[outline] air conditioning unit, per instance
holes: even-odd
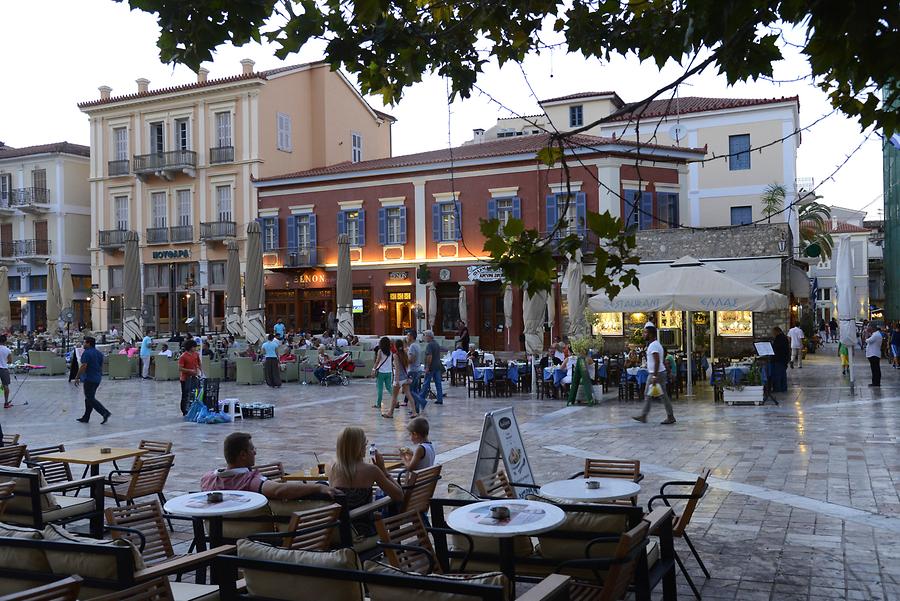
[[[660,329],[658,335],[659,340],[665,349],[675,348],[680,348],[682,343],[682,329]]]

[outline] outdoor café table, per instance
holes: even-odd
[[[90,470],[90,475],[95,476],[99,475],[100,464],[127,458],[140,456],[148,452],[148,449],[125,448],[111,448],[109,453],[101,453],[101,447],[97,447],[90,447],[62,452],[49,453],[31,457],[35,461],[52,461],[73,464],[86,465],[85,471]]]
[[[565,514],[562,509],[552,504],[535,501],[506,499],[478,502],[462,506],[452,512],[447,519],[448,526],[455,531],[474,536],[497,538],[499,545],[500,568],[509,581],[511,589],[511,598],[515,598],[515,572],[513,536],[531,536],[552,530],[565,522]],[[502,505],[510,509],[509,519],[498,520],[491,517],[491,507]]]
[[[554,387],[559,387],[569,371],[561,366],[556,366],[554,367],[550,367],[544,368],[544,381],[549,381],[552,379]]]
[[[540,494],[545,497],[562,500],[592,503],[601,503],[630,498],[638,494],[641,488],[639,484],[628,480],[617,478],[575,478],[550,482],[540,487]],[[587,482],[600,482],[600,488],[594,489],[587,488]]]
[[[249,512],[263,507],[268,503],[268,499],[262,494],[245,491],[208,491],[222,493],[224,499],[220,502],[209,502],[207,498],[208,492],[198,492],[185,494],[168,500],[164,506],[165,511],[174,515],[189,517],[194,521],[194,531],[201,534],[197,542],[199,551],[201,542],[203,529],[202,522],[206,518],[210,523],[210,530],[209,535],[210,549],[222,544],[223,532],[223,518]]]
[[[494,378],[494,366],[486,366],[484,367],[473,367],[473,375],[475,380],[480,380],[486,383],[492,381]]]

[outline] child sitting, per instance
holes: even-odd
[[[410,441],[416,445],[413,449],[401,448],[401,456],[407,470],[410,471],[432,467],[435,463],[435,452],[433,444],[428,440],[429,430],[429,422],[423,417],[416,417],[409,421],[407,429],[410,433]]]

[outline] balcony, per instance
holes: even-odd
[[[170,228],[170,241],[173,243],[188,243],[193,242],[193,229],[192,225],[178,225]]]
[[[209,149],[210,157],[209,162],[210,164],[229,163],[234,161],[234,146],[222,146],[220,147],[214,147]]]
[[[130,170],[130,162],[128,159],[108,161],[108,174],[110,177],[117,176],[128,175]]]
[[[44,212],[49,210],[49,190],[45,188],[39,188],[31,187],[11,190],[10,200],[9,205],[25,212]]]
[[[319,266],[323,264],[325,256],[325,251],[324,247],[301,246],[296,248],[281,248],[277,249],[263,250],[263,266],[267,269],[292,268],[302,268]]]
[[[15,257],[14,246],[14,242],[0,242],[0,263],[6,264],[15,262],[16,258]]]
[[[589,231],[581,231],[576,229],[562,228],[556,231],[551,242],[554,248],[554,255],[560,256],[557,248],[559,240],[571,234],[577,235],[581,240],[581,249],[583,254],[593,253],[597,248],[599,244],[599,239],[596,233]],[[549,237],[552,232],[540,232],[543,238]]]
[[[124,247],[125,241],[125,236],[128,230],[117,229],[115,230],[100,230],[98,233],[98,245],[102,250],[111,251],[125,248]]]
[[[164,244],[169,242],[169,228],[165,227],[159,227],[155,228],[146,228],[146,244]]]
[[[200,224],[200,239],[203,241],[219,241],[236,237],[236,223],[232,221],[216,221],[214,222],[205,222]]]
[[[196,173],[196,152],[188,150],[175,150],[165,152],[134,156],[134,172],[142,181],[152,175],[171,181],[179,172],[195,178]]]
[[[35,262],[45,261],[49,258],[51,250],[51,241],[48,239],[29,239],[27,240],[19,240],[13,241],[13,252],[16,258],[28,261],[37,261]]]

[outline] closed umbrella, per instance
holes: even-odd
[[[349,236],[341,233],[338,237],[338,257],[336,290],[337,312],[337,330],[343,337],[348,337],[354,333],[354,326],[352,308],[352,283]]]
[[[140,256],[138,233],[128,230],[125,234],[124,282],[124,305],[122,335],[124,341],[132,343],[142,339],[141,314],[140,310],[142,298],[141,291]]]
[[[533,395],[537,394],[539,380],[536,371],[536,357],[540,355],[543,350],[543,333],[542,328],[544,321],[544,315],[547,304],[547,292],[542,291],[532,294],[525,288],[523,296],[523,330],[525,338],[525,349],[531,360],[532,368]]]
[[[584,314],[587,306],[587,292],[583,279],[584,273],[581,250],[577,250],[575,254],[568,263],[564,279],[567,287],[567,299],[569,315],[569,335],[573,337],[586,336],[589,332],[587,321]]]
[[[513,308],[513,293],[511,284],[507,283],[505,286],[503,299],[504,319],[504,325],[507,335],[507,350],[509,350],[510,342],[510,332],[513,321],[513,316],[512,312]]]
[[[466,287],[460,284],[459,289],[459,319],[467,325],[468,325],[467,303],[466,296]]]
[[[555,285],[551,284],[550,290],[546,297],[546,305],[547,321],[549,325],[551,334],[551,343],[553,340],[553,327],[556,316],[556,296]]]
[[[9,299],[8,278],[8,268],[5,266],[0,266],[0,331],[5,332],[11,327],[11,311]]]
[[[60,313],[60,291],[56,269],[56,265],[51,259],[47,263],[47,278],[46,309],[47,331],[55,331]]]
[[[244,333],[241,315],[241,302],[240,261],[238,254],[238,242],[230,238],[227,243],[226,282],[226,303],[225,326],[230,335],[237,337],[243,337]]]
[[[850,244],[850,237],[845,235],[840,237],[837,248],[835,279],[837,290],[837,306],[840,340],[849,350],[849,360],[851,392],[855,391],[854,349],[857,342],[857,335],[855,315],[855,293],[853,283],[853,275],[852,256]]]
[[[74,302],[74,288],[71,273],[71,268],[69,264],[64,264],[62,270],[62,275],[60,299],[61,314],[64,314],[66,309],[70,309],[74,311],[73,300]]]
[[[259,223],[251,220],[247,227],[245,293],[247,309],[245,324],[245,335],[248,342],[252,344],[260,343],[265,337],[264,314],[264,288],[261,241]]]
[[[428,288],[427,312],[428,328],[433,330],[435,322],[437,310],[437,303],[436,288],[434,282],[429,282],[427,286]]]

